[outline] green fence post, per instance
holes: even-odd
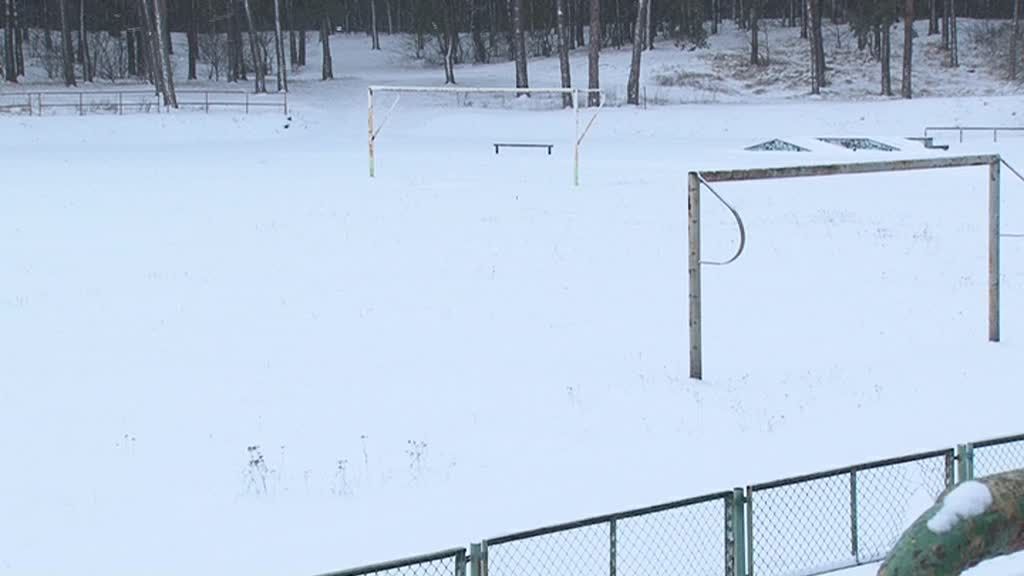
[[[470,576],[481,576],[481,545],[477,543],[470,544]]]
[[[858,527],[858,510],[857,487],[857,469],[852,469],[850,475],[850,503],[851,525],[851,552],[857,564],[860,564],[859,554]]]
[[[617,576],[617,522],[614,518],[610,521],[609,530],[609,543],[610,547],[609,552],[609,562],[610,560],[609,572],[610,576]]]
[[[466,553],[465,549],[462,549],[457,552],[455,560],[455,565],[454,576],[466,576]]]
[[[733,547],[731,551],[734,562],[733,576],[746,576],[747,545],[746,532],[747,527],[744,507],[745,501],[743,488],[734,488],[731,503],[731,523],[733,542]]]
[[[746,503],[746,527],[747,531],[746,542],[746,551],[747,555],[746,570],[746,576],[754,576],[754,535],[753,512],[754,503],[753,502],[753,490],[749,486],[746,490],[745,505]]]
[[[483,541],[480,545],[480,576],[487,576],[489,573],[489,566],[488,549],[487,542]]]
[[[970,444],[962,444],[957,446],[958,481],[961,482],[974,479],[973,452],[973,446]]]

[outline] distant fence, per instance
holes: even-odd
[[[959,142],[963,142],[965,132],[992,132],[993,142],[997,142],[999,133],[1002,132],[1019,132],[1024,131],[1024,127],[1002,126],[941,126],[937,127],[926,127],[924,134],[925,138],[929,137],[931,132],[950,132],[948,131],[958,132],[959,136]]]
[[[915,500],[928,505],[958,481],[1024,468],[1024,434],[975,442],[948,449],[861,464],[715,494],[487,539],[463,548],[332,573],[324,576],[468,576],[492,576],[661,576],[667,575],[738,576],[812,576],[882,560],[917,513]]]
[[[160,96],[151,90],[85,91],[60,91],[0,92],[0,113],[40,116],[50,113],[68,112],[80,115],[94,114],[159,113],[167,111],[168,107],[163,105]],[[248,114],[253,109],[279,108],[284,115],[289,111],[287,93],[259,95],[255,96],[243,91],[215,90],[177,90],[178,108],[202,111],[209,114],[212,110],[225,109],[234,110]]]

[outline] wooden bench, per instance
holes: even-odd
[[[499,149],[503,147],[524,148],[547,148],[547,155],[552,155],[553,144],[527,143],[493,143],[495,154],[499,154]]]

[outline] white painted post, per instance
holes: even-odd
[[[573,90],[572,95],[572,102],[575,118],[575,132],[573,154],[574,152],[574,186],[579,186],[579,159],[580,137],[580,123],[579,94],[579,90]]]
[[[369,162],[369,174],[372,179],[375,175],[375,156],[374,133],[374,114],[373,91],[372,87],[368,89],[368,140]]]
[[[690,378],[702,380],[702,353],[701,292],[700,199],[700,181],[696,172],[690,172],[688,176],[688,225],[689,243],[688,264],[689,286],[689,328],[690,350]]]
[[[1000,341],[1000,160],[995,160],[989,166],[989,341],[994,342]]]

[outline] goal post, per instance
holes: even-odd
[[[381,131],[404,93],[434,93],[458,95],[463,94],[503,94],[516,96],[535,94],[570,95],[571,108],[575,117],[573,141],[573,183],[578,186],[580,178],[580,151],[583,141],[607,102],[603,91],[596,89],[568,88],[504,88],[470,87],[384,86],[372,86],[368,86],[368,115],[367,120],[369,175],[372,178],[376,176],[376,143]],[[395,93],[396,97],[378,124],[375,117],[375,93]],[[599,93],[599,104],[584,125],[581,116],[581,95],[588,95],[592,93]]]
[[[1000,166],[1004,162],[999,155],[974,155],[857,163],[851,163],[694,172],[688,173],[688,253],[690,377],[698,380],[703,378],[702,313],[702,266],[715,263],[703,261],[701,255],[701,224],[700,207],[702,186],[706,186],[717,196],[709,184],[763,180],[876,173],[971,167],[988,167],[988,340],[996,343],[1000,338]],[[736,214],[737,220],[742,228],[742,222]]]

